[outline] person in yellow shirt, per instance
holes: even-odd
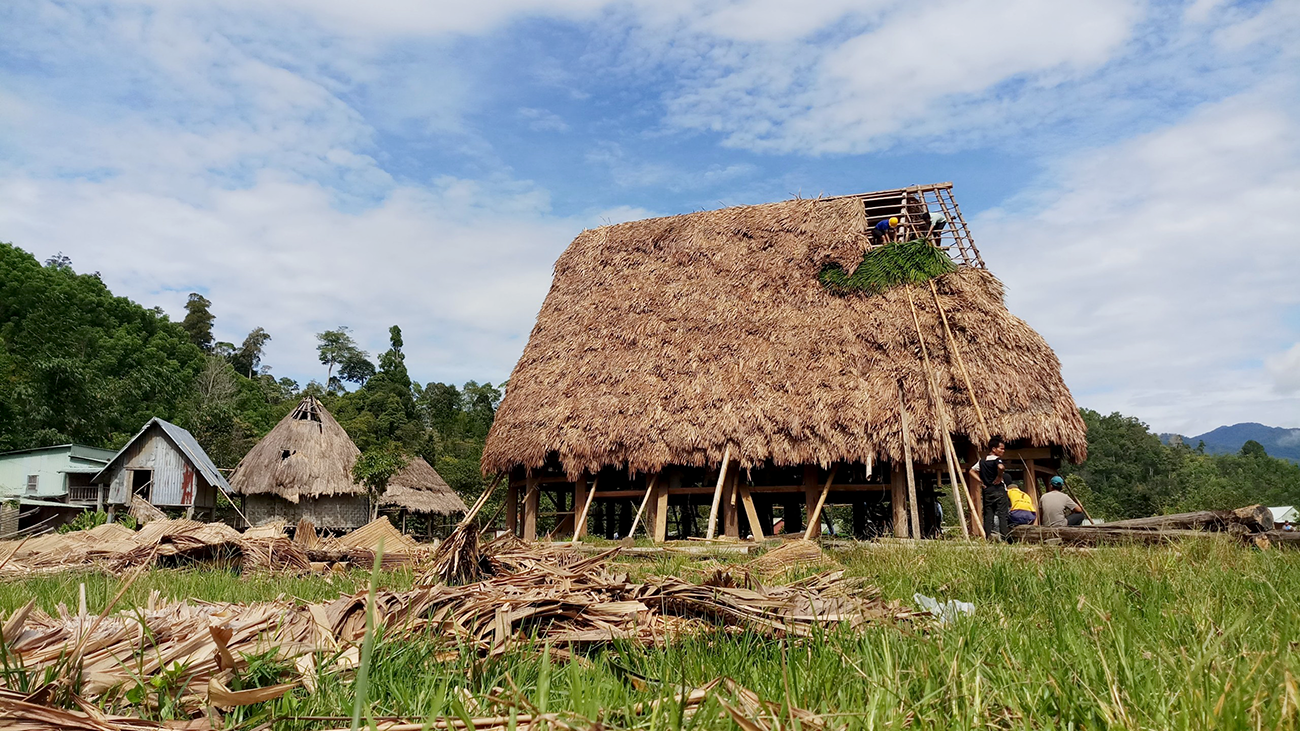
[[[1008,476],[1006,480],[1007,493],[1010,503],[1009,520],[1010,526],[1025,525],[1031,525],[1035,523],[1036,517],[1032,500],[1028,494],[1021,490]]]

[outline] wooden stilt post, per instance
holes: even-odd
[[[586,521],[578,522],[579,513],[587,501],[588,487],[588,482],[585,472],[574,484],[574,492],[572,506],[572,515],[568,518],[572,525],[571,530],[571,536],[581,538],[586,532]]]
[[[906,487],[907,483],[905,471],[899,463],[891,463],[891,505],[893,520],[893,529],[895,538],[906,538],[908,534],[908,518],[906,506]]]
[[[716,536],[717,518],[724,485],[730,464],[731,454],[730,443],[724,449],[724,456],[712,500],[706,538],[711,540]]]
[[[528,541],[535,541],[537,537],[537,520],[540,504],[540,497],[539,484],[536,476],[529,470],[526,476],[526,484],[524,504],[523,540]]]
[[[911,438],[907,411],[903,399],[902,382],[898,383],[899,407],[906,472],[907,489],[911,532],[911,537],[915,539],[921,538],[918,506],[912,455]]]
[[[572,541],[573,544],[577,544],[580,540],[581,536],[585,534],[587,519],[598,485],[599,476],[597,475],[593,480],[585,496],[585,500],[582,508],[576,519],[574,535]],[[585,483],[585,477],[582,482]]]
[[[809,540],[820,533],[820,525],[821,513],[823,508],[833,481],[837,474],[838,468],[838,464],[834,464],[831,469],[827,479],[821,491],[814,509],[808,516],[808,525],[805,531],[804,539]]]
[[[723,502],[723,512],[724,534],[727,538],[739,539],[739,530],[738,491],[737,486],[739,479],[739,469],[733,469],[725,487],[725,496]]]
[[[663,543],[666,539],[669,502],[669,489],[674,484],[680,486],[680,474],[674,467],[667,486],[661,482],[656,487],[656,495],[652,498],[655,508],[652,524],[653,528],[652,538],[655,543]]]
[[[518,487],[514,484],[508,484],[506,494],[506,522],[507,530],[514,535],[518,535]]]

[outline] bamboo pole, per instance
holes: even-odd
[[[730,444],[727,444],[724,453],[724,457],[713,496],[711,506],[706,538],[710,541],[715,537],[718,513],[723,488],[729,467],[731,456]]]
[[[948,323],[945,311],[937,295],[937,289],[931,279],[929,284],[934,300],[942,321],[950,349],[956,360],[969,396],[978,419],[983,434],[983,438],[986,442],[992,437],[975,393],[969,374]]]
[[[586,501],[580,514],[575,520],[574,529],[574,533],[571,544],[576,545],[580,542],[582,532],[581,527],[585,526],[590,508],[592,504],[598,486],[599,474],[593,480],[588,492]]]
[[[639,508],[637,513],[634,518],[634,521],[627,535],[627,539],[632,539],[641,519],[643,513],[657,485],[661,473],[656,472],[648,482],[645,494]]]
[[[960,526],[964,538],[970,538],[970,532],[965,517],[965,507],[960,492],[964,487],[959,481],[957,476],[960,471],[956,466],[955,457],[955,452],[952,447],[950,434],[945,433],[943,448],[946,462]]]
[[[738,481],[736,488],[737,492],[746,512],[747,519],[750,524],[751,532],[756,541],[762,541],[765,537],[759,520],[757,511],[750,492],[748,486]]]
[[[837,473],[838,468],[838,464],[834,464],[830,472],[827,480],[823,487],[813,513],[808,516],[808,524],[804,536],[804,540],[810,540],[814,534],[819,529],[820,521],[820,516],[830,488]]]

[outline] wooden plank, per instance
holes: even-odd
[[[755,505],[747,485],[739,484],[739,496],[742,503],[748,520],[750,524],[750,529],[755,540],[760,541],[764,540],[764,534]]]
[[[667,485],[660,484],[656,488],[656,494],[654,498],[655,509],[654,514],[652,539],[657,543],[663,543],[666,539],[669,489]]]
[[[725,448],[723,461],[719,473],[717,483],[714,490],[707,530],[707,538],[711,540],[716,536],[717,518],[724,485],[730,464],[731,454],[731,448],[729,443]]]
[[[820,518],[823,507],[831,485],[835,477],[838,470],[838,463],[833,465],[824,487],[822,489],[817,501],[815,508],[808,516],[808,525],[805,531],[804,539],[809,540],[816,534],[820,534]]]

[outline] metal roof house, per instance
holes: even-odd
[[[210,518],[216,506],[217,490],[229,491],[229,484],[188,430],[154,417],[119,451],[93,479],[94,484],[108,485],[108,503],[113,506],[130,504],[133,496],[139,495],[157,507],[185,508],[189,518],[201,515]]]
[[[0,453],[0,502],[17,505],[0,509],[0,537],[12,534],[24,527],[41,524],[53,528],[75,516],[77,512],[102,506],[104,495],[91,479],[112,459],[113,451],[76,444],[62,444]]]

